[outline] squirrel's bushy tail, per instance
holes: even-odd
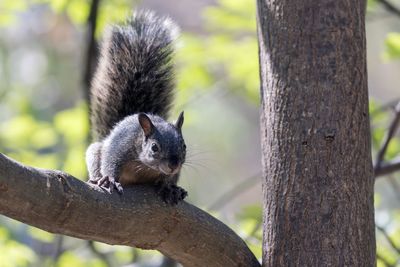
[[[106,32],[101,50],[100,60],[92,81],[91,92],[91,121],[95,137],[101,139],[108,135],[111,129],[121,120],[127,116],[140,112],[156,114],[166,119],[168,115],[173,98],[174,78],[173,65],[171,61],[174,51],[174,42],[180,29],[168,18],[160,17],[149,11],[141,11],[134,14],[124,25],[110,27]]]

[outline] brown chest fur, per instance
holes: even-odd
[[[123,166],[119,181],[122,185],[137,184],[152,184],[156,182],[160,177],[160,173],[157,172],[152,169],[141,163],[135,162],[129,162]]]

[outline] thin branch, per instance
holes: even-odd
[[[87,20],[87,43],[86,50],[85,67],[83,75],[83,94],[85,98],[87,105],[90,106],[91,99],[90,90],[90,86],[92,78],[96,63],[95,64],[98,52],[97,47],[97,43],[95,38],[95,34],[97,26],[97,16],[100,4],[100,0],[92,0],[91,2],[89,14]],[[88,241],[88,246],[92,252],[92,253],[96,255],[104,262],[106,266],[111,266],[109,258],[105,255],[98,251],[94,245],[93,241]],[[91,139],[90,132],[88,132],[85,139],[86,143],[90,143]],[[89,125],[91,124],[91,120],[89,118]]]
[[[262,221],[261,219],[260,221],[256,223],[252,230],[247,236],[245,239],[246,243],[249,242],[249,241],[256,233],[262,226],[263,228]]]
[[[54,247],[54,249],[53,260],[55,264],[64,251],[63,247],[64,237],[59,235],[56,235],[55,238]]]
[[[396,106],[400,101],[400,98],[396,98],[396,99],[389,101],[389,102],[379,106],[379,107],[372,112],[370,114],[371,118],[372,117],[380,113],[390,110],[394,110]]]
[[[87,43],[85,64],[84,77],[84,95],[87,103],[90,103],[90,94],[89,92],[90,88],[90,84],[95,67],[96,63],[96,59],[98,54],[97,43],[95,38],[95,34],[97,26],[97,18],[100,0],[92,0],[88,17],[87,22],[88,31],[87,34]]]
[[[395,114],[393,119],[390,125],[389,130],[387,134],[384,139],[383,144],[378,153],[374,169],[374,173],[379,173],[380,169],[383,164],[384,158],[388,147],[391,140],[396,132],[397,129],[400,123],[400,102],[398,102],[395,108]]]
[[[400,9],[398,8],[394,5],[393,4],[386,0],[377,0],[377,2],[381,3],[385,8],[386,10],[399,17],[400,17]]]
[[[123,195],[115,194],[109,194],[94,186],[88,184],[60,171],[46,170],[24,166],[0,153],[0,214],[4,215],[52,233],[62,234],[88,240],[92,240],[114,245],[123,245],[147,249],[155,249],[179,262],[187,267],[202,266],[260,266],[258,261],[240,237],[224,224],[205,212],[186,202],[182,202],[175,206],[166,205],[156,194],[153,186],[138,185],[125,188]]]
[[[239,194],[244,192],[251,187],[257,183],[261,178],[261,173],[259,173],[255,175],[245,179],[237,184],[230,190],[221,195],[216,201],[209,206],[207,210],[216,210],[220,209],[229,202],[235,197],[237,197]]]
[[[91,252],[99,258],[107,267],[111,267],[112,266],[111,262],[109,258],[106,254],[101,252],[95,247],[94,243],[95,242],[91,240],[87,242],[88,244],[88,246]]]
[[[396,267],[396,266],[392,264],[382,256],[378,253],[377,252],[376,256],[378,260],[379,260],[384,264],[385,264],[386,267]]]
[[[140,256],[139,252],[137,248],[133,248],[132,251],[132,257],[130,263],[137,263],[139,261],[140,257]]]
[[[381,163],[381,166],[378,168],[375,167],[375,178],[376,178],[392,173],[400,170],[400,158],[384,163]]]
[[[161,264],[160,267],[176,267],[177,265],[176,261],[175,261],[172,259],[168,257],[164,256]]]
[[[377,225],[376,224],[376,228],[382,233],[385,238],[389,243],[392,248],[400,255],[400,247],[397,247],[393,240],[390,237],[384,228]]]

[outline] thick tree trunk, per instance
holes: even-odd
[[[365,0],[300,0],[258,0],[258,27],[260,52],[262,108],[261,112],[263,163],[264,225],[263,266],[375,266],[375,245],[373,199],[373,176],[370,149],[364,18],[365,12]]]

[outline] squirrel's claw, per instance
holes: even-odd
[[[178,202],[183,200],[187,195],[187,191],[180,187],[175,185],[176,184],[161,184],[158,189],[158,193],[167,204],[175,205],[179,203]]]
[[[123,193],[123,189],[121,184],[118,182],[114,182],[114,187],[116,188],[118,193],[121,194]]]
[[[114,180],[116,179],[105,176],[97,181],[97,185],[101,188],[108,192],[108,193],[112,194],[114,189],[115,188],[119,194],[121,194],[123,193],[123,189],[120,183]]]
[[[97,184],[97,180],[88,179],[90,180],[86,181],[91,184]]]

